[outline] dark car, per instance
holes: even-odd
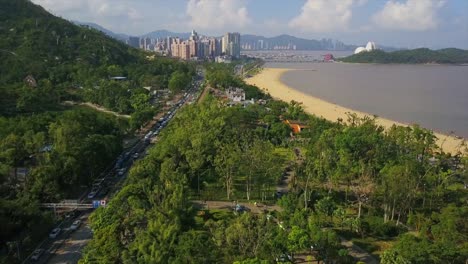
[[[281,263],[288,263],[293,262],[293,259],[291,255],[287,254],[284,254],[280,255],[280,256],[276,258],[276,262]]]
[[[234,211],[238,213],[248,212],[251,210],[243,205],[237,204],[234,209]]]

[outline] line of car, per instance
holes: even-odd
[[[139,151],[144,150],[149,144],[152,137],[158,136],[160,132],[174,116],[177,110],[188,101],[191,103],[196,99],[192,94],[188,92],[176,103],[174,107],[158,120],[157,124],[153,128],[153,129],[146,134],[143,140],[139,142],[130,150],[122,154],[118,157],[112,170],[107,173],[105,177],[99,178],[93,181],[91,189],[87,196],[88,199],[96,198],[97,195],[104,196],[109,192],[110,188],[107,184],[107,179],[114,175],[123,176],[127,172],[129,167],[132,165],[133,161],[138,159],[140,155]],[[49,233],[49,239],[53,240],[57,239],[64,230],[59,226],[58,226]],[[45,252],[44,248],[37,248],[32,254],[30,258],[33,261],[38,261]],[[81,220],[75,220],[66,230],[70,232],[78,230],[82,223]],[[77,211],[71,211],[65,217],[65,219],[75,219]],[[195,86],[199,87],[200,82],[196,81]]]
[[[159,135],[160,131],[167,126],[168,122],[172,119],[179,108],[188,101],[190,103],[194,101],[194,98],[190,92],[186,92],[180,100],[175,104],[173,108],[168,111],[164,116],[160,118],[154,127],[144,136],[143,141],[144,145],[143,147],[139,144],[137,144],[130,150],[120,155],[116,160],[114,168],[103,178],[96,180],[93,184],[91,190],[88,194],[87,198],[92,199],[96,197],[99,192],[102,195],[102,191],[103,184],[107,177],[113,176],[114,174],[120,177],[124,175],[127,171],[133,161],[138,159],[140,156],[139,150],[140,151],[145,148],[151,141],[151,139]],[[200,84],[199,80],[194,83],[198,87]],[[124,165],[127,163],[128,167]]]
[[[81,226],[82,222],[81,220],[75,220],[70,226],[68,229],[64,229],[64,230],[60,227],[57,227],[52,230],[48,235],[49,239],[54,240],[58,238],[62,232],[62,231],[67,231],[72,232],[77,230]],[[34,250],[30,258],[33,261],[38,261],[41,257],[46,251],[42,248],[37,248],[39,249]],[[51,253],[53,252],[48,252]]]

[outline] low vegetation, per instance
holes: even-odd
[[[352,63],[388,63],[411,64],[429,64],[433,63],[440,64],[461,64],[468,63],[468,51],[466,50],[457,49],[453,48],[437,50],[432,50],[425,48],[419,48],[420,49],[394,51],[392,52],[387,52],[380,50],[376,50],[368,52],[362,52],[344,58],[340,61]]]

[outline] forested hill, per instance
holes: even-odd
[[[40,6],[34,4],[27,0],[0,0],[0,94],[0,114],[11,116],[20,113],[38,112],[46,110],[64,100],[79,100],[90,101],[115,111],[126,113],[134,112],[128,99],[143,86],[166,87],[172,73],[176,71],[190,74],[186,63],[180,63],[171,59],[159,58],[152,60],[147,59],[147,53],[133,48],[107,36],[101,32],[87,27],[78,26],[64,19],[53,16]],[[128,77],[129,82],[116,84],[109,82],[109,76],[123,76]],[[25,82],[26,76],[33,84]]]
[[[138,57],[137,51],[124,44],[114,40],[97,31],[77,26],[66,20],[51,15],[41,7],[26,0],[0,0],[0,47],[1,51],[0,58],[1,84],[21,81],[29,73],[37,79],[48,77],[53,83],[67,80],[69,76],[62,76],[72,67],[78,70],[82,66],[86,66],[90,70],[96,69],[103,64],[114,64],[121,65],[137,61]]]
[[[340,60],[344,62],[355,63],[390,63],[413,64],[438,63],[441,64],[459,64],[468,63],[468,50],[465,50],[452,48],[437,50],[432,50],[425,48],[419,48],[421,49],[406,50],[387,52],[381,50],[377,50],[369,52],[363,52],[349,56]]]

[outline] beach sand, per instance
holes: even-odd
[[[301,102],[306,112],[326,119],[332,121],[337,121],[339,117],[345,121],[347,120],[347,112],[355,113],[360,117],[373,116],[370,114],[358,111],[334,104],[301,92],[290,87],[281,82],[280,77],[286,72],[295,69],[275,68],[265,68],[258,74],[245,80],[248,84],[255,85],[264,90],[274,98],[287,102],[293,101]],[[435,133],[436,137],[438,138],[437,143],[445,152],[455,154],[459,151],[462,140],[457,138],[439,133]],[[379,117],[376,121],[380,125],[386,128],[390,128],[394,124],[402,126],[409,126],[406,124]]]

